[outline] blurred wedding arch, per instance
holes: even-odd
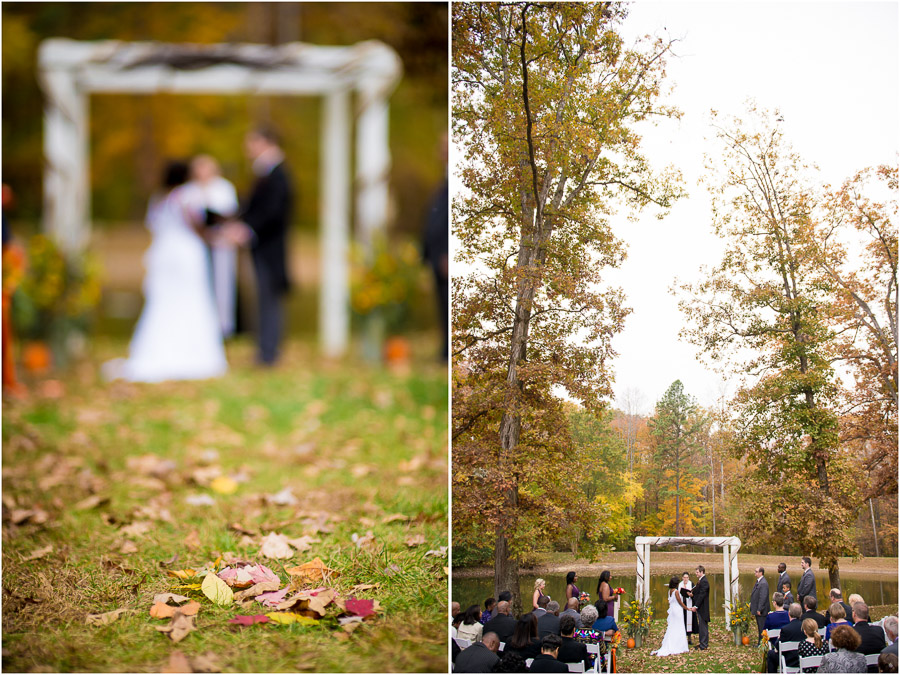
[[[325,356],[340,356],[348,347],[350,322],[349,284],[350,216],[354,208],[357,239],[364,251],[371,248],[376,233],[386,225],[389,205],[388,182],[391,159],[388,140],[388,99],[402,76],[401,60],[394,50],[380,41],[367,41],[348,46],[322,46],[296,42],[282,45],[230,44],[201,45],[111,41],[86,42],[55,38],[42,41],[39,52],[39,82],[46,96],[44,119],[44,228],[69,256],[83,251],[90,239],[89,158],[89,97],[91,93],[152,93],[283,95],[321,96],[323,105],[320,168],[322,191],[320,205],[322,275],[319,296],[319,343]]]

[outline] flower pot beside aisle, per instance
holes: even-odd
[[[742,642],[742,633],[741,629],[737,629],[733,631],[734,638],[734,642],[735,646],[741,646]]]

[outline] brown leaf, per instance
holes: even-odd
[[[106,625],[115,621],[124,613],[129,612],[134,610],[121,608],[109,612],[97,614],[88,614],[86,618],[86,624],[90,625],[99,626]]]
[[[137,521],[127,526],[121,528],[120,532],[126,536],[141,536],[153,529],[153,523],[148,521]]]
[[[305,580],[311,581],[323,580],[327,577],[333,578],[339,576],[339,572],[328,568],[320,558],[316,557],[314,560],[285,570],[289,575],[298,577],[300,581]]]
[[[426,540],[423,534],[418,534],[407,537],[406,541],[407,547],[415,547],[419,545],[424,544]]]
[[[13,525],[21,525],[27,522],[34,524],[43,524],[49,519],[49,515],[39,507],[32,509],[15,509],[11,511],[9,518]]]
[[[312,548],[311,544],[317,543],[321,543],[321,540],[305,535],[301,537],[287,540],[288,544],[294,548],[299,552],[303,552]]]
[[[235,522],[229,525],[229,529],[239,534],[253,537],[257,535],[257,532],[244,528],[240,523]]]
[[[169,661],[161,670],[162,673],[190,673],[194,672],[188,659],[181,650],[175,650],[170,655]]]
[[[234,599],[237,603],[247,598],[252,598],[262,593],[279,590],[281,586],[281,580],[258,583],[244,590],[238,592],[234,594]]]
[[[395,513],[397,514],[392,514],[382,519],[382,524],[387,524],[398,521],[405,522],[411,520],[411,518],[405,514]]]
[[[378,583],[374,584],[359,584],[353,587],[350,591],[350,595],[355,595],[359,593],[364,591],[378,588],[381,584]]]
[[[201,543],[198,531],[195,529],[190,532],[184,540],[184,544],[190,549],[195,550],[201,547]]]
[[[154,596],[153,603],[174,603],[178,604],[183,603],[190,599],[186,596],[179,595],[172,593],[161,593]]]
[[[159,567],[164,568],[170,566],[177,562],[179,558],[179,553],[175,553],[169,560],[165,561],[159,561]]]
[[[135,543],[129,540],[124,540],[119,549],[119,552],[123,554],[130,554],[138,552],[139,549]]]
[[[53,546],[52,544],[35,550],[29,555],[22,560],[26,561],[30,561],[39,559],[53,552]]]
[[[191,659],[191,665],[195,673],[214,673],[221,672],[221,668],[218,657],[214,652],[210,651],[203,655],[193,656]]]
[[[77,511],[89,510],[97,507],[110,501],[109,496],[92,495],[76,503],[72,508]]]
[[[195,621],[193,616],[186,616],[181,612],[176,610],[171,622],[164,626],[154,626],[157,631],[167,634],[172,641],[177,643],[184,639],[188,634],[196,629]]]

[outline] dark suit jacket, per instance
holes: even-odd
[[[766,616],[769,612],[769,587],[767,581],[763,575],[755,584],[750,599],[750,610],[753,617],[757,616],[757,611],[762,616]]]
[[[459,653],[456,659],[454,672],[461,673],[488,673],[492,672],[493,667],[499,660],[498,655],[486,647],[483,643],[477,642]]]
[[[709,604],[709,586],[708,577],[704,575],[693,588],[693,600],[694,604],[697,608],[697,614],[703,617],[705,622],[709,623],[710,619]]]
[[[256,263],[265,265],[271,273],[279,291],[284,292],[289,288],[286,259],[286,234],[292,201],[290,183],[283,163],[275,166],[267,175],[259,177],[247,203],[242,212],[241,219],[253,230],[255,237],[251,245]]]
[[[853,627],[863,640],[856,652],[867,655],[880,653],[885,647],[885,634],[883,630],[877,626],[872,626],[867,622],[857,622]]]
[[[811,568],[808,568],[802,576],[797,588],[797,600],[803,607],[803,598],[807,595],[811,595],[816,598],[816,590],[814,573]]]
[[[448,182],[446,178],[436,191],[431,201],[425,229],[423,236],[423,256],[426,261],[430,262],[433,268],[437,269],[442,259],[448,258],[449,235],[449,213]]]
[[[557,660],[563,663],[576,663],[583,660],[586,672],[590,667],[589,655],[585,644],[577,641],[574,638],[562,636],[562,643],[557,656]]]
[[[560,635],[559,621],[559,617],[549,612],[540,617],[539,617],[537,626],[539,638],[542,638],[551,633],[558,635]]]
[[[786,582],[790,583],[790,576],[786,573],[788,572],[784,572],[779,575],[779,578],[774,592],[782,592],[783,584]]]
[[[513,617],[503,614],[498,614],[484,625],[483,634],[490,632],[496,633],[501,642],[506,643],[512,637],[517,622]]]
[[[827,627],[828,622],[823,615],[817,612],[813,611],[805,611],[801,616],[801,622],[808,618],[815,620],[819,628]]]
[[[845,613],[845,619],[852,622],[852,609],[847,603],[843,601],[838,601],[844,609]],[[825,612],[825,617],[828,623],[830,623],[833,621],[830,614],[830,610]]]
[[[557,659],[550,655],[542,653],[535,657],[528,672],[559,673],[569,673],[568,668],[565,663]]]
[[[507,642],[506,647],[505,645],[504,653],[508,651],[517,651],[525,659],[534,658],[541,654],[541,638],[533,638],[531,642],[525,647],[521,649],[512,649]]]
[[[780,639],[781,642],[800,642],[806,639],[807,636],[802,632],[802,621],[798,619],[794,619],[781,628]],[[799,664],[799,653],[796,651],[785,653],[786,666],[797,667]]]

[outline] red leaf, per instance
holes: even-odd
[[[358,616],[365,617],[375,613],[373,600],[363,599],[356,599],[352,597],[346,602],[346,610],[351,613]]]
[[[248,626],[257,623],[267,623],[271,620],[265,615],[238,615],[228,621],[231,624],[238,624],[244,626]]]

